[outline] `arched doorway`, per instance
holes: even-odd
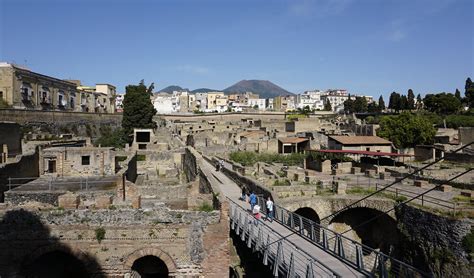
[[[375,209],[363,207],[359,207],[346,210],[333,218],[329,224],[328,228],[334,231],[342,233],[350,229],[352,230],[344,234],[346,236],[374,249],[378,249],[386,254],[391,254],[398,243],[398,233],[396,221],[391,217]],[[365,224],[362,224],[375,216],[379,217]]]
[[[135,260],[132,266],[132,270],[139,274],[141,278],[157,278],[168,277],[169,271],[167,266],[164,261],[157,257],[152,255],[148,255]]]
[[[90,277],[85,265],[81,260],[69,253],[62,251],[51,251],[40,256],[36,259],[30,264],[25,266],[22,272],[26,277],[45,278],[61,278],[65,277],[72,278],[85,278]]]
[[[303,207],[298,209],[293,213],[295,213],[306,218],[311,220],[317,223],[318,224],[320,224],[320,219],[318,215],[314,209],[307,207]]]
[[[304,219],[303,220],[303,226],[302,228],[304,229],[303,233],[310,238],[316,241],[319,241],[320,230],[318,226],[314,225],[311,227],[312,226],[311,222]],[[297,209],[294,213],[314,222],[319,225],[320,224],[320,220],[319,216],[314,209],[307,207],[304,207]],[[299,226],[299,220],[295,219],[294,218],[295,224],[295,226]]]

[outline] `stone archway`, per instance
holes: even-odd
[[[351,229],[352,230],[344,234],[346,236],[374,249],[378,249],[386,254],[390,254],[394,246],[398,245],[398,233],[396,220],[380,211],[372,208],[362,207],[355,207],[342,212],[330,220],[328,228],[336,232],[341,233]],[[365,223],[367,221],[377,216],[377,218],[372,221]]]
[[[313,209],[309,207],[300,207],[294,211],[294,213],[303,217],[309,220],[311,221],[304,220],[303,219],[303,224],[304,234],[309,237],[316,240],[319,240],[320,235],[320,231],[319,227],[316,226],[321,224],[320,223],[320,218],[316,211]],[[310,221],[316,222],[314,223],[318,224],[311,227],[312,225]],[[296,220],[295,218],[295,225],[299,225]]]
[[[155,256],[147,255],[136,260],[133,264],[131,270],[139,274],[141,278],[165,278],[169,276],[169,271],[165,263],[159,258]]]
[[[159,248],[157,247],[151,247],[147,248],[138,249],[126,257],[124,264],[124,268],[128,271],[133,270],[138,271],[132,267],[138,267],[142,265],[146,265],[155,264],[160,265],[160,260],[164,265],[168,272],[168,276],[173,276],[176,272],[177,267],[174,261],[171,256]]]

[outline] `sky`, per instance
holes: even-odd
[[[136,84],[143,78],[147,84],[154,81],[156,89],[177,85],[191,89],[202,88],[223,89],[243,79],[259,79],[268,80],[294,93],[315,89],[344,88],[351,93],[377,96],[384,95],[385,100],[393,90],[405,94],[410,87],[417,93],[453,92],[458,87],[463,93],[466,77],[474,78],[474,1],[467,0],[202,0],[154,1],[150,0],[0,0],[0,61],[25,65],[33,71],[63,79],[80,79],[84,84],[107,83],[116,85],[118,92],[124,92],[127,84]]]

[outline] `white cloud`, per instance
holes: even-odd
[[[211,71],[210,69],[205,67],[186,64],[187,65],[181,65],[176,67],[176,70],[180,71],[185,72],[191,73],[199,75],[206,75],[210,73]]]
[[[406,33],[400,29],[397,29],[392,31],[388,34],[387,39],[394,42],[398,42],[402,40],[406,37]]]
[[[391,21],[388,27],[388,31],[386,37],[387,40],[394,42],[398,42],[406,38],[407,34],[407,32],[405,26],[406,20],[402,18],[398,18]]]
[[[354,0],[294,0],[289,7],[289,12],[296,16],[308,16],[323,17],[337,15],[343,12]]]

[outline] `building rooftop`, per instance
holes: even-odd
[[[385,139],[381,138],[377,136],[329,136],[329,138],[334,140],[341,144],[346,145],[364,145],[369,144],[374,145],[381,145],[392,144],[391,142]]]
[[[309,140],[307,138],[291,137],[288,137],[284,138],[280,138],[278,139],[281,143],[286,144],[292,144],[296,143],[296,144],[304,142]]]

